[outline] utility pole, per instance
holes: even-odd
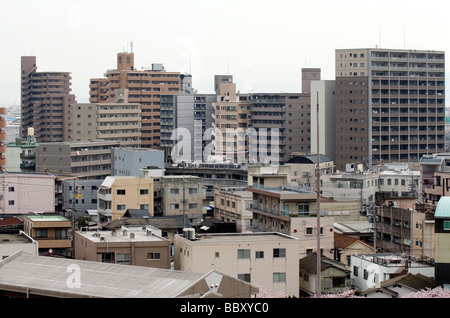
[[[317,150],[317,158],[316,175],[317,209],[317,253],[316,251],[317,257],[317,264],[316,285],[316,293],[319,297],[321,293],[321,260],[320,237],[320,160],[319,137],[319,92],[317,92]]]
[[[185,222],[186,216],[186,203],[187,203],[185,195],[185,176],[183,173],[183,197],[182,201],[183,207],[183,230],[186,226],[186,220]]]

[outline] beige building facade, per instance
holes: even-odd
[[[206,196],[206,194],[203,188],[203,180],[199,177],[186,175],[188,176],[163,176],[155,179],[154,187],[155,191],[155,215],[167,216],[180,215],[185,215],[190,219],[193,224],[198,224],[202,222],[203,201]]]
[[[73,139],[77,141],[91,140],[100,139],[118,141],[121,146],[134,147],[139,147],[141,143],[141,107],[139,103],[128,103],[128,90],[117,90],[114,101],[106,103],[96,103],[74,104],[73,107],[74,112],[72,125],[74,130]]]
[[[298,240],[294,237],[279,233],[229,233],[225,234],[215,234],[201,235],[195,239],[190,239],[179,235],[175,236],[174,249],[175,253],[174,260],[174,269],[179,270],[206,273],[212,270],[218,270],[228,275],[245,281],[270,293],[275,293],[279,292],[286,296],[299,297],[299,289]]]
[[[161,236],[161,230],[155,228],[147,225],[147,226],[128,227],[122,226],[122,228],[109,231],[77,231],[75,234],[75,259],[98,262],[141,266],[159,268],[170,269],[170,242]]]
[[[89,85],[90,91],[90,97],[89,101],[92,103],[104,103],[113,102],[115,98],[115,92],[119,89],[129,89],[128,101],[131,103],[137,103],[141,105],[142,114],[141,129],[142,134],[141,141],[141,147],[150,148],[156,148],[160,147],[160,96],[163,94],[178,94],[180,91],[180,72],[167,72],[162,64],[154,64],[150,67],[146,67],[141,70],[137,69],[134,64],[134,53],[130,52],[122,52],[117,54],[117,65],[116,69],[106,71],[105,78],[92,78]]]
[[[253,200],[252,193],[245,190],[245,187],[214,187],[214,216],[215,218],[227,223],[236,223],[236,232],[245,232],[250,225],[253,217],[251,212],[247,210],[248,203],[249,203]]]
[[[153,216],[154,196],[154,191],[153,178],[134,177],[122,176],[107,176],[104,180],[98,190],[98,195],[97,199],[98,205],[98,213],[111,220],[115,220],[122,217],[128,209],[148,210],[151,216]]]

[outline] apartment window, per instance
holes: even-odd
[[[363,276],[364,280],[367,280],[368,278],[368,272],[365,268],[363,271]]]
[[[305,231],[305,234],[308,235],[313,235],[313,227],[307,227]]]
[[[114,254],[112,253],[98,253],[102,255],[101,256],[102,263],[114,263]]]
[[[250,249],[238,249],[238,259],[249,259],[250,257]]]
[[[245,274],[238,274],[237,278],[246,282],[250,283],[251,275],[252,274],[247,273]]]
[[[308,213],[309,211],[309,204],[307,203],[299,203],[298,206],[298,212],[304,213]]]
[[[444,221],[444,230],[450,230],[450,221]]]
[[[122,211],[126,210],[126,205],[117,205],[117,209],[118,211]]]
[[[189,194],[197,194],[197,189],[195,188],[189,188]]]
[[[8,187],[8,191],[10,192],[14,192],[14,187]]]
[[[47,238],[47,229],[36,229],[36,238]]]
[[[159,252],[149,252],[151,253],[147,253],[147,259],[150,260],[160,260],[161,258],[161,256]]]
[[[140,210],[148,210],[149,209],[149,205],[147,204],[141,204],[140,206]]]
[[[286,273],[282,272],[278,272],[280,273],[273,273],[273,281],[274,283],[281,282],[286,282]]]
[[[116,263],[119,264],[131,264],[130,259],[130,254],[128,253],[116,253]]]
[[[264,258],[264,251],[256,251],[255,256],[256,259],[260,259]]]
[[[273,251],[273,257],[276,258],[282,258],[286,257],[286,249],[284,248],[274,248]]]
[[[219,252],[215,252],[215,258],[217,258],[221,255],[220,254]]]
[[[55,232],[55,238],[58,239],[67,239],[67,230],[65,229],[56,229]]]
[[[170,189],[170,194],[179,194],[179,189]]]
[[[117,191],[117,195],[125,195],[126,194],[126,190],[124,189],[118,189]]]
[[[14,200],[9,200],[8,203],[9,206],[14,206],[15,203]]]
[[[179,209],[179,204],[171,204],[170,207],[172,209]]]
[[[196,209],[197,207],[197,203],[190,203],[189,205],[189,209]]]
[[[354,276],[358,277],[358,267],[357,266],[353,266],[353,272]]]

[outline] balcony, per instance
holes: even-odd
[[[287,211],[276,209],[272,209],[268,207],[255,203],[247,203],[246,208],[249,211],[273,217],[277,217],[285,220],[289,220],[289,218],[296,217],[316,217],[317,215],[316,211]],[[321,211],[322,215],[324,211]]]

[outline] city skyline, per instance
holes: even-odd
[[[28,55],[36,56],[38,71],[70,72],[72,76],[72,93],[76,95],[77,102],[87,102],[89,98],[89,78],[102,77],[106,70],[115,68],[116,55],[120,52],[133,50],[137,69],[150,66],[154,63],[162,63],[167,71],[193,74],[193,86],[200,93],[214,93],[214,74],[233,74],[237,90],[244,93],[284,92],[291,93],[301,91],[301,68],[321,68],[323,80],[334,80],[334,51],[340,48],[384,48],[446,51],[450,44],[444,34],[450,27],[445,17],[444,2],[436,0],[427,3],[428,11],[416,1],[378,1],[373,3],[350,0],[339,2],[325,0],[310,2],[287,0],[276,2],[263,0],[229,1],[223,5],[199,0],[162,2],[75,1],[67,3],[50,0],[36,2],[24,0],[6,2],[0,16],[3,26],[0,32],[0,42],[4,50],[2,54],[5,62],[0,77],[0,106],[20,105],[20,57]]]

